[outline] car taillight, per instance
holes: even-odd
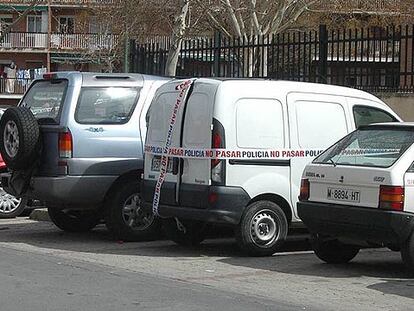
[[[223,185],[225,181],[225,160],[213,159],[211,161],[211,178],[212,182],[216,185]],[[225,133],[224,128],[221,123],[217,120],[213,119],[212,143],[212,149],[225,149]]]
[[[59,157],[62,158],[71,158],[72,156],[72,151],[73,145],[72,140],[72,136],[70,132],[61,132],[63,133],[59,133]]]
[[[299,201],[306,201],[309,199],[310,193],[310,184],[308,179],[302,179],[301,182],[300,193],[299,197]]]
[[[399,211],[403,211],[404,209],[404,187],[396,186],[385,186],[381,185],[380,187],[379,198],[379,208],[383,209]]]

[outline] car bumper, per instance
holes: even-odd
[[[74,207],[79,208],[96,206],[103,203],[106,193],[117,177],[115,176],[63,176],[59,177],[31,177],[29,189],[25,195],[30,199],[42,201],[48,204],[58,204],[67,208]],[[13,194],[13,190],[10,184],[11,174],[2,174],[0,178],[6,192]]]
[[[178,204],[175,199],[176,187],[175,183],[165,182],[162,187],[158,211],[160,216],[165,218],[174,217],[197,220],[215,223],[232,224],[238,224],[244,211],[250,200],[249,196],[241,187],[213,186],[182,184],[180,187],[180,201]],[[148,207],[152,207],[154,191],[156,182],[145,180],[141,184],[141,192],[144,206]]]
[[[414,214],[403,212],[339,205],[309,202],[298,202],[297,207],[299,216],[311,232],[326,235],[332,237],[379,245],[399,245],[407,240],[414,227]]]

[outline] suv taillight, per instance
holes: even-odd
[[[71,158],[72,156],[72,151],[73,145],[72,140],[72,136],[70,132],[61,132],[63,133],[59,133],[59,157],[62,158]]]
[[[403,211],[404,209],[404,187],[396,186],[385,186],[381,185],[380,187],[379,198],[379,208],[383,209],[399,211]]]
[[[223,185],[225,181],[225,160],[213,159],[211,161],[211,178],[212,182],[216,185]],[[221,123],[217,120],[213,119],[212,143],[212,149],[221,149],[225,148],[225,134],[224,129]]]
[[[298,199],[300,200],[298,201],[306,201],[309,199],[310,193],[310,184],[308,179],[302,179],[301,181],[300,194]]]

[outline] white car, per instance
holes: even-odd
[[[389,123],[364,126],[345,137],[328,149],[304,169],[301,191],[297,207],[299,216],[314,236],[313,244],[315,253],[319,258],[328,263],[346,263],[356,256],[360,248],[373,247],[386,247],[396,251],[401,251],[403,261],[410,270],[414,270],[414,145],[414,123]]]
[[[289,228],[301,224],[296,212],[296,206],[303,169],[317,154],[345,135],[351,132],[361,125],[371,123],[400,121],[399,117],[381,100],[366,92],[337,86],[287,81],[194,79],[183,104],[177,109],[174,126],[170,126],[172,113],[180,93],[179,86],[184,81],[174,81],[164,84],[157,92],[150,107],[148,133],[146,143],[149,153],[145,155],[144,176],[142,186],[142,198],[145,206],[153,206],[155,189],[160,189],[158,213],[165,218],[163,222],[167,237],[180,244],[198,244],[204,237],[208,223],[220,223],[234,226],[239,246],[252,256],[262,256],[274,254],[285,239]],[[172,154],[166,174],[160,174],[161,154],[154,154],[165,146],[167,137],[171,133],[171,147],[186,149],[185,155]],[[207,149],[219,150],[221,158],[190,158]],[[162,188],[157,185],[160,175],[165,177]]]

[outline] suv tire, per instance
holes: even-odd
[[[34,160],[38,157],[39,149],[39,140],[40,134],[38,122],[31,111],[25,107],[13,107],[7,109],[2,116],[0,123],[0,152],[8,168],[15,170],[23,170],[28,168],[33,165]]]
[[[205,238],[207,234],[209,227],[207,223],[200,221],[177,219],[179,218],[167,218],[162,220],[162,224],[163,230],[167,238],[179,245],[188,246],[196,246],[200,244]]]
[[[99,223],[101,219],[101,215],[99,211],[93,210],[87,211],[63,210],[53,207],[48,207],[48,212],[49,216],[54,224],[59,228],[64,231],[69,232],[87,232],[93,229]]]
[[[288,229],[288,222],[285,214],[281,208],[276,203],[269,201],[258,201],[249,205],[243,215],[240,223],[236,228],[236,239],[241,249],[251,256],[270,256],[274,254],[286,240]]]
[[[105,221],[108,229],[115,239],[125,241],[145,241],[154,240],[160,237],[161,229],[160,220],[155,216],[153,214],[151,209],[144,209],[141,203],[140,195],[139,191],[140,187],[138,180],[131,180],[121,184],[111,191],[105,203]]]
[[[312,247],[317,257],[323,261],[329,264],[343,264],[347,263],[353,259],[357,255],[359,251],[359,247],[342,243],[336,240],[325,240],[316,235],[311,238]]]

